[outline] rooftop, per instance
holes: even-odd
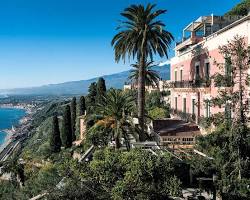
[[[197,19],[186,26],[183,30],[182,39],[181,41],[176,43],[176,48],[174,48],[178,51],[188,47],[191,45],[196,44],[201,41],[206,37],[223,28],[242,18],[241,16],[216,16],[213,15],[209,16],[202,16]]]

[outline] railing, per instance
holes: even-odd
[[[177,41],[176,44],[177,47],[180,43],[181,44],[187,40],[191,38],[192,37],[183,37],[181,41]]]
[[[194,35],[196,36],[183,37],[181,41],[177,41],[176,44],[176,48],[179,44],[180,45],[188,41],[189,42],[193,43],[191,44],[199,42],[204,36]]]
[[[182,120],[192,122],[196,122],[196,115],[194,114],[192,114],[185,112],[180,111],[175,109],[171,109],[171,114],[175,115],[181,118]]]
[[[213,123],[213,119],[214,118],[210,117],[199,116],[197,120],[197,116],[194,114],[186,113],[178,110],[172,109],[171,110],[171,114],[175,115],[176,116],[185,121],[190,122],[198,123],[199,126],[205,129],[206,129],[211,126],[211,124]]]
[[[169,83],[169,87],[174,88],[193,88],[206,87],[210,87],[211,83],[212,82],[208,79],[209,80],[196,79],[198,80],[189,80],[177,81],[171,82]]]

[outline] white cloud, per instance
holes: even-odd
[[[162,66],[170,64],[170,60],[166,60],[168,61],[161,62],[160,61],[159,66]]]

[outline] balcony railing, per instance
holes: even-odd
[[[208,79],[209,80],[196,79],[198,80],[189,80],[177,81],[171,82],[169,83],[169,87],[174,88],[193,88],[206,87],[210,87],[211,83],[212,82]]]
[[[180,118],[185,121],[192,122],[196,122],[196,115],[194,114],[192,114],[180,111],[181,110],[171,109],[171,113],[174,115],[178,116]]]
[[[171,114],[180,118],[181,119],[185,121],[190,122],[198,123],[199,126],[205,129],[208,129],[206,128],[210,127],[214,120],[213,121],[213,117],[208,117],[200,116],[197,118],[198,117],[194,114],[186,113],[175,109],[171,109]]]

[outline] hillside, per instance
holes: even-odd
[[[23,94],[30,95],[52,95],[73,94],[86,94],[90,83],[97,81],[98,77],[86,80],[74,81],[57,84],[44,85],[44,86],[28,88],[20,88],[8,90],[0,90],[0,93],[5,94],[20,94],[25,95]],[[104,76],[102,77],[106,80],[106,84],[108,88],[112,87],[117,88],[123,88],[124,83],[127,81],[127,78],[129,74],[129,71],[126,71],[122,72]],[[159,72],[160,75],[163,80],[169,80],[170,78],[170,67],[169,65],[166,65],[162,66],[156,66],[154,69]]]

